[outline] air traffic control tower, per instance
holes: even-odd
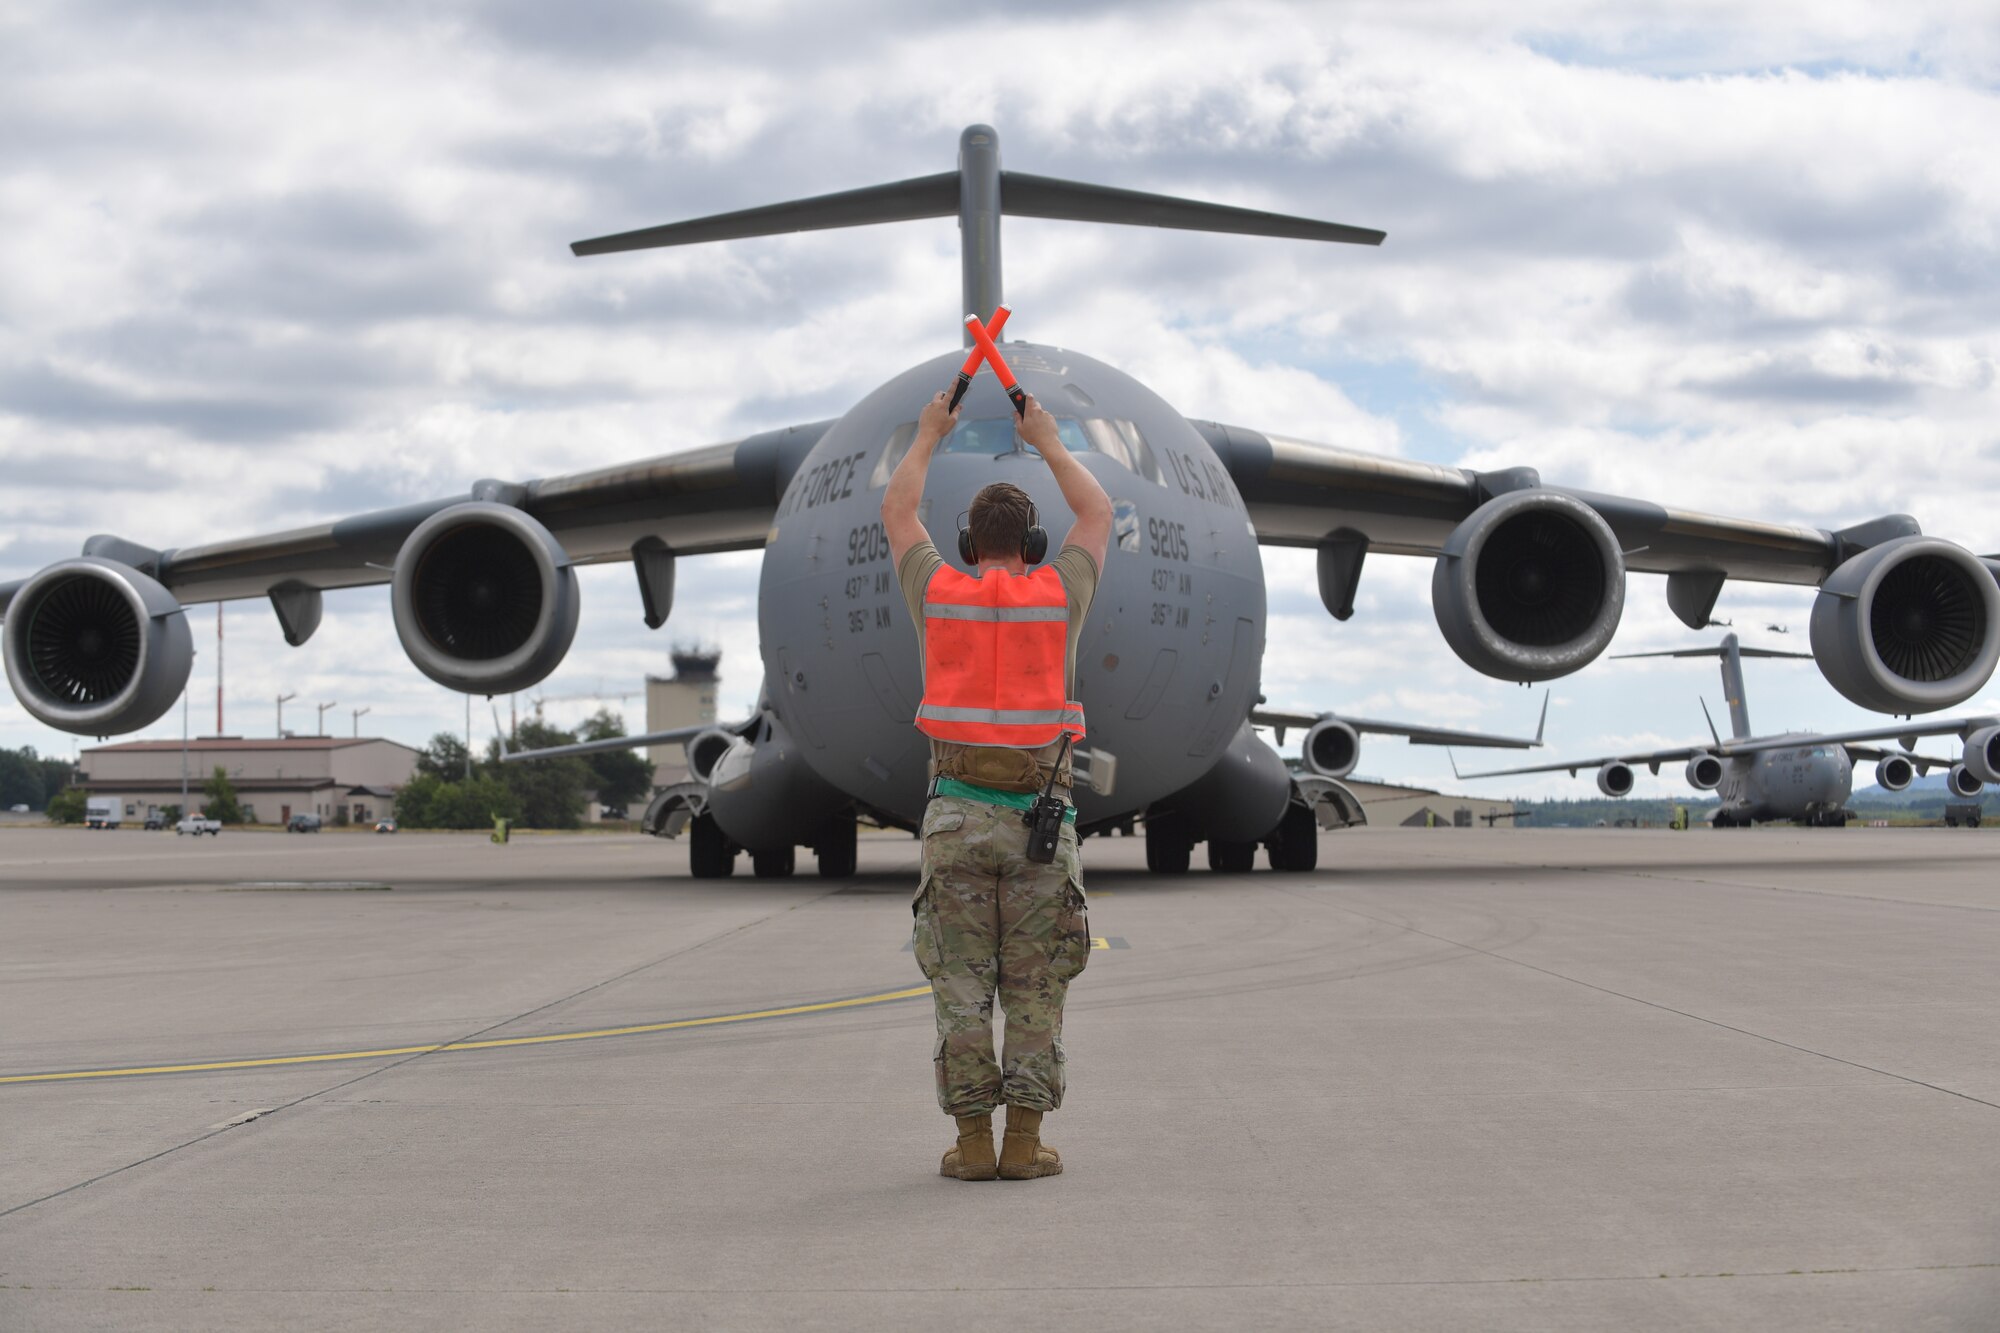
[[[671,653],[674,674],[670,677],[646,676],[646,731],[653,732],[715,722],[721,650],[678,644]],[[683,746],[678,743],[648,747],[647,756],[655,765],[654,786],[664,787],[687,779],[687,766]]]

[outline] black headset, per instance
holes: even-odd
[[[1038,564],[1045,558],[1048,547],[1048,533],[1040,526],[1038,511],[1031,499],[1028,524],[1023,533],[1021,555],[1025,564],[1032,566]],[[958,551],[964,564],[976,567],[978,561],[977,552],[967,523],[969,511],[961,511],[958,521]]]

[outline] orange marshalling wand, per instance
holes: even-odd
[[[976,342],[959,373],[949,403],[948,410],[956,410],[986,354],[984,349]],[[983,330],[989,341],[996,337],[1005,325],[1011,313],[1011,308],[1004,304],[998,305],[990,322]],[[966,317],[968,325],[974,325],[978,323],[975,315]]]

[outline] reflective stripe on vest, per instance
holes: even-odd
[[[944,565],[932,577],[925,590],[925,694],[915,716],[918,728],[932,738],[971,745],[1040,749],[1067,734],[1080,739],[1085,725],[1080,704],[1066,698],[1065,682],[1068,635],[1068,596],[1055,569],[1044,567],[1019,577],[998,569],[978,578]]]

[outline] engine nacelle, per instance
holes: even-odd
[[[193,660],[191,636],[181,605],[158,581],[128,566],[99,557],[83,556],[49,565],[26,581],[11,600],[4,626],[4,665],[10,684],[26,711],[46,725],[80,735],[104,736],[140,730],[166,713],[185,688]]]
[[[740,738],[718,728],[711,728],[697,734],[683,744],[690,777],[698,781],[709,782],[714,777],[717,764]]]
[[[1965,740],[1962,767],[1984,784],[2000,783],[2000,725],[1993,725],[1975,731]]]
[[[1585,502],[1560,492],[1533,488],[1496,496],[1463,520],[1448,537],[1433,572],[1433,609],[1444,637],[1463,662],[1488,676],[1523,682],[1547,680],[1574,672],[1595,659],[1610,642],[1622,614],[1625,572],[1620,544],[1603,518]]]
[[[1720,785],[1724,772],[1723,761],[1715,755],[1704,752],[1691,756],[1684,770],[1687,783],[1696,790],[1705,791],[1713,790]]]
[[[1306,766],[1316,775],[1336,779],[1347,777],[1358,764],[1360,736],[1354,727],[1336,718],[1327,717],[1314,724],[1307,733],[1302,744],[1302,753]]]
[[[735,843],[754,852],[814,845],[837,819],[851,819],[852,800],[814,773],[780,721],[766,712],[752,741],[718,732],[730,742],[711,766],[707,809],[723,832]]]
[[[465,693],[497,694],[521,690],[544,679],[561,661],[573,640],[580,606],[576,578],[567,553],[545,527],[524,512],[501,504],[476,501],[453,506],[426,519],[408,536],[397,557],[392,584],[392,609],[397,633],[413,665],[436,682]]]
[[[1949,771],[1947,781],[1948,789],[1952,795],[1962,798],[1969,798],[1979,795],[1984,785],[1981,779],[1962,764],[1954,764]]]
[[[1597,776],[1597,786],[1606,797],[1620,798],[1629,796],[1635,785],[1635,773],[1629,764],[1614,761],[1601,767]]]
[[[1846,561],[1823,584],[1811,615],[1811,646],[1825,678],[1848,700],[1874,711],[1903,714],[1929,712],[1957,705],[1976,693],[1987,682],[2000,658],[2000,587],[1979,559],[1955,544],[1931,537],[1911,536],[1888,541]]]
[[[1875,769],[1876,784],[1887,791],[1898,792],[1907,789],[1915,779],[1915,767],[1909,759],[1892,755],[1878,762]]]

